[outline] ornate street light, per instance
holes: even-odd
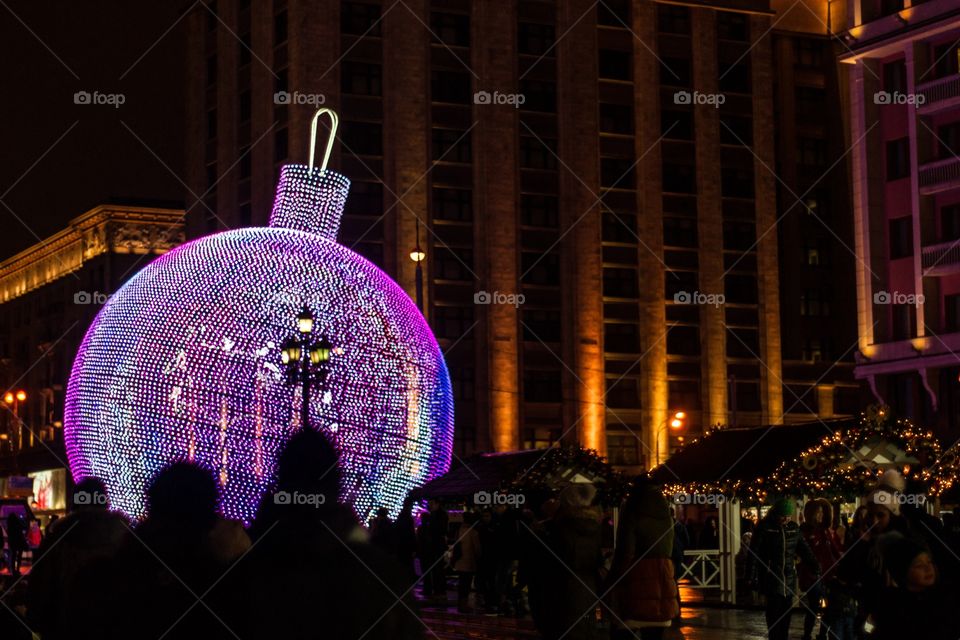
[[[316,320],[309,308],[305,307],[296,317],[297,335],[286,340],[281,346],[280,354],[282,363],[285,364],[288,384],[300,384],[302,392],[301,423],[304,429],[309,428],[310,391],[315,384],[325,385],[327,374],[327,368],[333,349],[331,343],[323,335],[317,341],[312,338]]]

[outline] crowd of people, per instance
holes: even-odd
[[[766,621],[770,640],[787,640],[794,604],[799,597],[803,616],[803,640],[811,640],[816,629],[818,640],[848,640],[868,638],[886,640],[914,637],[934,640],[960,638],[960,620],[949,614],[948,605],[960,596],[960,537],[950,513],[943,520],[927,513],[917,493],[906,493],[906,481],[896,470],[885,472],[878,486],[865,496],[850,523],[834,521],[835,506],[823,498],[806,501],[799,525],[794,501],[784,498],[777,500],[749,536],[745,552],[750,586],[764,596]]]
[[[611,519],[601,509],[594,486],[573,483],[534,510],[502,505],[449,513],[434,500],[417,517],[412,496],[395,519],[382,508],[365,528],[338,500],[288,501],[274,496],[296,493],[336,497],[340,488],[336,451],[320,433],[304,432],[292,438],[278,461],[277,479],[249,528],[218,516],[218,484],[211,473],[191,463],[176,463],[156,474],[146,491],[147,517],[135,524],[109,508],[106,486],[94,477],[80,482],[69,514],[49,526],[28,577],[21,579],[14,559],[0,612],[0,637],[7,638],[226,638],[237,637],[422,638],[429,633],[417,610],[420,603],[443,605],[452,591],[459,611],[491,615],[530,616],[544,639],[660,638],[680,616],[678,581],[684,548],[717,548],[720,522],[709,518],[696,528],[678,519],[660,487],[638,476],[620,509],[614,545]],[[915,637],[934,640],[960,637],[960,625],[945,609],[956,597],[960,569],[955,522],[930,516],[920,507],[901,501],[905,482],[897,472],[888,472],[848,523],[835,519],[835,506],[825,499],[808,500],[799,514],[792,499],[778,499],[759,522],[744,521],[748,584],[763,595],[770,639],[786,639],[795,606],[803,611],[803,639],[834,640]],[[5,529],[17,536],[25,527],[11,518]]]

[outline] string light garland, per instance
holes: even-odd
[[[664,487],[666,494],[681,493],[720,494],[747,502],[762,503],[773,497],[783,495],[810,495],[852,499],[862,496],[877,486],[885,468],[897,467],[907,479],[919,485],[931,496],[937,496],[953,485],[960,470],[955,453],[946,455],[932,432],[915,426],[908,420],[894,418],[887,406],[874,405],[864,410],[859,424],[826,434],[822,440],[790,459],[783,461],[768,477],[710,482],[674,483]],[[870,447],[881,443],[891,445],[904,454],[903,460],[878,463],[868,457]],[[714,431],[695,441],[708,440]]]
[[[157,471],[176,460],[191,460],[214,472],[221,486],[221,514],[250,523],[265,491],[273,481],[277,456],[288,439],[300,428],[300,388],[285,385],[280,346],[294,329],[296,315],[306,306],[314,313],[317,333],[326,336],[333,345],[325,388],[310,398],[310,422],[329,437],[341,454],[341,500],[351,505],[363,522],[380,506],[396,517],[408,492],[449,468],[453,431],[453,402],[448,372],[438,345],[423,316],[405,292],[380,269],[334,240],[349,188],[349,179],[327,170],[292,164],[283,168],[269,228],[236,229],[193,240],[156,259],[111,296],[86,333],[69,378],[64,421],[67,454],[75,481],[94,475],[105,480],[113,507],[135,519],[144,516],[146,484]]]
[[[568,476],[575,474],[593,481],[597,490],[597,499],[600,504],[608,506],[619,506],[629,489],[629,485],[622,473],[616,470],[594,450],[585,448],[578,444],[571,443],[550,448],[530,469],[526,470],[510,483],[509,490],[527,495],[551,495],[570,481]]]

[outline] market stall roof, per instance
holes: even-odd
[[[522,474],[547,454],[548,448],[511,452],[478,454],[463,460],[458,460],[456,465],[445,474],[432,480],[415,492],[422,499],[432,498],[449,499],[466,497],[480,491],[496,491]]]
[[[837,430],[844,430],[856,424],[857,420],[853,418],[814,421],[787,425],[772,425],[748,428],[721,428],[681,449],[652,472],[653,479],[664,484],[681,484],[695,482],[712,483],[727,480],[741,480],[746,481],[768,476],[783,462],[792,459]]]

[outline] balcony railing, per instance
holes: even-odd
[[[945,159],[932,162],[923,165],[919,168],[918,181],[921,194],[928,195],[960,186],[960,158],[950,157]]]
[[[922,249],[921,264],[925,275],[943,275],[960,271],[960,240],[925,246]]]
[[[930,113],[949,106],[953,102],[960,102],[960,74],[952,74],[952,75],[921,84],[917,88],[917,93],[924,98],[923,104],[918,104],[918,108],[921,113]]]

